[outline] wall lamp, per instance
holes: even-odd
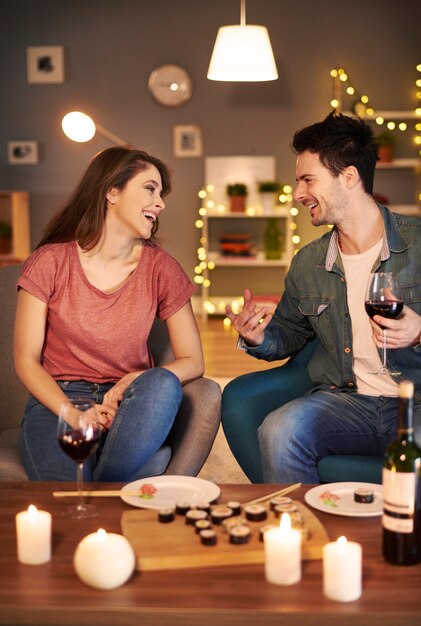
[[[122,145],[129,146],[128,142],[95,123],[92,118],[83,112],[74,111],[66,114],[63,118],[61,123],[64,134],[73,141],[82,143],[88,141],[93,138],[96,132],[97,132],[117,145]]]

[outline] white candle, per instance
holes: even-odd
[[[108,533],[100,528],[96,533],[89,534],[78,544],[74,556],[74,567],[81,580],[90,586],[100,589],[113,589],[125,583],[131,575],[135,566],[135,554],[128,540],[120,534]]]
[[[355,542],[349,542],[342,536],[337,541],[326,544],[323,548],[323,583],[324,595],[331,599],[344,602],[354,601],[360,597],[362,592],[362,550],[361,545]]]
[[[272,528],[267,530],[264,534],[265,556],[265,570],[266,580],[271,583],[281,585],[291,585],[297,583],[301,578],[301,534],[299,530],[293,529],[292,530],[290,516],[286,513],[282,515],[279,528]]]
[[[31,504],[26,511],[21,512],[16,515],[17,549],[18,560],[22,563],[35,565],[44,563],[50,560],[51,556],[51,514],[45,511],[41,511]]]

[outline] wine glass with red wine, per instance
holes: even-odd
[[[395,319],[399,317],[402,312],[404,305],[399,285],[392,272],[380,272],[370,274],[365,301],[365,310],[371,319],[376,315],[391,319]],[[382,364],[379,370],[375,372],[369,372],[373,374],[395,376],[400,375],[402,372],[390,371],[386,364],[386,351],[387,335],[386,328],[382,328]]]
[[[78,397],[70,398],[62,404],[58,421],[57,436],[58,442],[63,451],[77,463],[77,478],[79,501],[77,505],[73,505],[67,508],[68,514],[74,518],[84,518],[96,516],[98,511],[96,506],[84,503],[83,490],[83,466],[85,459],[95,452],[99,444],[101,433],[99,426],[95,403],[89,398]]]

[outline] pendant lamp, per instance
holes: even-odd
[[[207,78],[211,80],[241,82],[255,82],[277,80],[278,74],[267,28],[259,25],[246,25],[246,17],[245,0],[241,0],[240,25],[232,25],[220,27],[218,31],[208,71]]]

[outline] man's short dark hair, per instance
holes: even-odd
[[[373,186],[375,166],[378,159],[378,148],[371,127],[359,118],[354,118],[332,112],[322,121],[307,127],[295,133],[292,144],[293,151],[298,155],[306,151],[318,154],[321,162],[336,178],[347,166],[354,166],[358,170],[365,192],[369,194],[373,194]]]

